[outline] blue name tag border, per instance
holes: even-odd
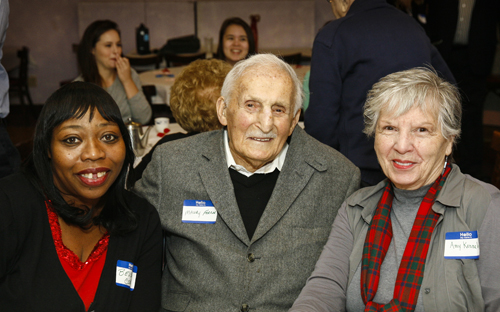
[[[214,224],[217,222],[213,221],[184,221],[184,220],[181,222],[186,223],[192,223],[207,224]]]
[[[117,260],[117,267],[123,268],[125,269],[132,270],[132,273],[137,273],[138,269],[133,263],[126,261],[121,260]],[[129,289],[131,291],[133,291],[135,288],[136,287],[132,288],[128,285],[122,283],[116,282],[116,285],[122,287]]]
[[[443,258],[448,259],[479,259],[479,256],[461,256],[463,257],[457,256],[446,256]]]
[[[464,231],[462,232],[447,232],[445,236],[445,239],[454,239],[452,240],[461,239],[473,239],[478,238],[478,234],[477,231]],[[460,235],[461,233],[462,235],[462,236]]]
[[[203,207],[214,207],[212,201],[208,200],[184,200],[184,201],[183,205],[186,206]],[[200,205],[197,205],[197,202],[200,203]],[[201,204],[202,202],[203,204],[202,206]]]

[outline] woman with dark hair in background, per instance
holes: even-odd
[[[225,61],[232,65],[239,61],[244,59],[256,53],[255,48],[255,42],[252,31],[248,24],[242,19],[237,17],[233,17],[225,20],[222,25],[219,34],[219,39],[217,53],[217,58]]]
[[[33,151],[21,172],[0,180],[0,311],[158,311],[160,303],[161,255],[162,248],[160,219],[157,212],[147,201],[125,190],[126,175],[134,160],[130,139],[116,103],[106,91],[91,83],[75,82],[60,88],[48,99],[41,112],[36,126]]]
[[[129,59],[122,57],[122,45],[120,36],[120,32],[116,23],[109,20],[98,20],[89,25],[85,31],[78,48],[78,61],[81,74],[76,80],[90,82],[94,83],[104,88],[113,98],[119,107],[123,120],[127,121],[130,118],[139,123],[145,124],[150,121],[152,114],[152,110],[143,93],[139,77],[136,71],[130,67]]]

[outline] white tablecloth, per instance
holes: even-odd
[[[149,152],[158,141],[160,141],[161,137],[159,137],[154,125],[150,126],[143,126],[143,131],[147,131],[148,127],[152,128],[150,129],[148,134],[148,138],[145,145],[145,150],[141,151],[140,155],[136,156],[136,159],[134,163],[134,167],[136,167],[141,161],[143,156]],[[166,135],[172,134],[180,132],[183,133],[187,133],[179,124],[175,123],[170,123],[169,128],[170,130]]]
[[[169,105],[170,95],[170,89],[173,84],[175,79],[186,66],[181,67],[173,67],[166,69],[162,69],[147,71],[140,73],[139,76],[142,85],[154,85],[156,88],[157,95],[152,97],[152,104],[165,104]]]

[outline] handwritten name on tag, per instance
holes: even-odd
[[[215,224],[217,217],[217,212],[212,202],[208,200],[184,200],[182,218],[182,222],[187,223],[206,223]]]
[[[466,231],[464,232],[450,232],[446,233],[445,240],[445,248],[444,257],[447,259],[478,259],[480,254],[479,243],[477,231]]]
[[[137,274],[137,267],[133,263],[121,260],[117,260],[116,277],[116,285],[127,288],[133,291],[135,287],[135,283]]]

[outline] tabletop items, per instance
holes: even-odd
[[[158,142],[163,137],[158,135],[159,133],[155,127],[151,126],[142,126],[142,130],[144,134],[142,138],[143,148],[136,153],[136,158],[133,166],[135,167],[142,161],[142,157],[148,153]],[[179,133],[188,133],[177,123],[169,123],[167,131],[163,130],[164,135]]]
[[[169,125],[170,121],[169,118],[165,117],[159,117],[154,119],[155,128],[158,134],[158,136],[162,137],[164,134],[168,133],[169,129]]]
[[[151,129],[151,127],[147,125],[144,133],[143,128],[139,123],[132,121],[132,118],[129,118],[127,125],[127,129],[129,133],[132,143],[133,150],[136,156],[142,155],[148,140],[148,136]]]

